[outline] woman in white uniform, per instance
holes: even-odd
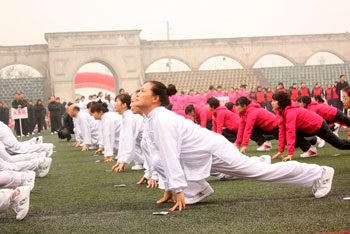
[[[5,146],[7,152],[12,155],[19,154],[23,154],[35,152],[46,152],[47,156],[51,156],[53,152],[53,144],[49,143],[46,143],[32,144],[32,142],[19,142],[14,135],[9,127],[1,122],[0,123],[0,140]]]
[[[99,129],[98,122],[98,121],[93,118],[88,112],[84,112],[80,111],[80,109],[78,105],[71,105],[68,109],[68,114],[73,118],[74,124],[74,131],[77,142],[75,144],[76,148],[82,146],[81,151],[87,151],[90,149],[97,149],[98,141],[99,134],[98,136]]]
[[[132,168],[132,170],[144,170],[143,166],[144,160],[142,156],[141,149],[141,144],[143,124],[143,117],[138,114],[133,114],[130,108],[131,100],[131,96],[127,94],[121,94],[115,97],[115,111],[121,115],[122,115],[122,122],[119,139],[120,139],[119,144],[117,159],[117,164],[111,169],[113,170],[121,164],[123,168],[125,163],[130,164],[133,160],[135,164]]]
[[[122,116],[115,112],[108,112],[107,103],[96,102],[91,105],[90,111],[92,115],[96,120],[100,120],[99,125],[99,134],[100,148],[94,154],[103,153],[105,158],[104,162],[114,162],[114,154],[117,154],[118,150],[119,142],[119,137],[121,126],[122,120]]]
[[[205,179],[212,173],[222,173],[247,179],[300,186],[313,187],[313,191],[316,198],[324,197],[330,192],[334,173],[333,168],[311,164],[301,163],[294,161],[269,164],[256,159],[258,157],[249,157],[240,153],[238,149],[221,135],[211,132],[172,112],[163,107],[169,104],[167,89],[161,82],[152,81],[144,84],[137,95],[135,105],[142,110],[146,117],[145,127],[146,131],[144,135],[150,147],[152,160],[152,167],[164,181],[165,196],[156,203],[162,203],[173,199],[173,193],[176,193],[177,203],[171,208],[172,212],[177,209],[181,210],[185,208],[186,204],[193,204],[212,194],[213,190]]]

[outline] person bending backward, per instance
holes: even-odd
[[[276,116],[267,110],[263,108],[257,103],[252,102],[247,97],[241,97],[236,100],[236,109],[239,114],[241,120],[239,125],[236,143],[237,148],[241,147],[240,152],[245,153],[247,149],[250,139],[254,140],[259,146],[258,151],[268,151],[272,149],[272,143],[268,140],[278,139],[278,120]]]
[[[99,125],[100,148],[94,154],[103,153],[105,158],[104,162],[114,162],[114,154],[118,153],[119,139],[119,135],[121,127],[122,120],[122,116],[115,112],[108,112],[108,107],[106,103],[96,102],[91,107],[90,111],[92,115],[96,120],[100,120]]]
[[[326,122],[323,118],[314,112],[300,107],[299,103],[292,103],[288,94],[279,92],[273,95],[272,105],[277,114],[280,118],[279,125],[279,139],[278,143],[279,147],[279,152],[272,157],[275,158],[282,157],[284,161],[293,159],[295,147],[299,146],[303,151],[307,149],[307,145],[304,137],[317,136],[324,140],[336,148],[344,150],[350,149],[350,141],[339,139],[329,128]],[[287,146],[288,156],[284,158],[283,157],[284,146]]]
[[[131,100],[131,96],[127,94],[121,94],[115,97],[115,111],[122,115],[122,122],[119,139],[120,138],[117,158],[117,162],[112,168],[112,170],[119,167],[124,168],[125,163],[130,164],[133,160],[135,164],[132,168],[132,170],[142,170],[144,161],[141,151],[141,143],[143,127],[143,117],[138,114],[133,114],[130,108]]]
[[[149,146],[152,165],[151,169],[156,171],[159,177],[163,180],[165,192],[163,197],[156,203],[163,203],[169,200],[173,200],[173,193],[176,193],[176,204],[169,210],[173,211],[177,209],[181,210],[185,208],[187,204],[194,204],[213,193],[213,190],[205,179],[212,173],[223,173],[243,178],[260,181],[294,185],[299,186],[313,186],[313,191],[316,198],[324,197],[330,192],[334,173],[334,169],[329,167],[303,163],[293,161],[270,164],[260,161],[258,157],[249,157],[239,152],[239,150],[223,136],[196,125],[191,121],[170,111],[165,108],[169,103],[166,86],[158,81],[151,81],[144,84],[136,98],[135,104],[144,114],[146,118],[144,136]]]
[[[74,130],[77,142],[73,146],[78,147],[82,146],[81,151],[88,151],[90,147],[92,150],[98,144],[99,132],[99,126],[98,121],[93,118],[89,113],[81,111],[78,105],[72,105],[68,107],[68,114],[73,118],[74,122]]]
[[[216,98],[212,97],[207,100],[207,106],[208,110],[213,112],[213,120],[212,131],[222,135],[231,142],[235,142],[236,140],[238,128],[239,126],[240,118],[237,114],[230,111],[224,106],[220,105],[220,101]]]

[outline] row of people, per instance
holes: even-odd
[[[313,187],[314,197],[319,198],[324,197],[330,192],[334,173],[334,168],[312,164],[300,163],[296,161],[281,162],[272,164],[270,156],[260,157],[248,157],[241,152],[223,136],[200,126],[192,121],[165,108],[169,103],[168,95],[172,91],[158,81],[152,81],[144,84],[141,89],[134,97],[131,106],[132,112],[142,114],[144,118],[144,126],[141,143],[146,167],[146,175],[138,182],[148,181],[151,185],[154,181],[153,176],[157,176],[159,188],[165,190],[163,197],[156,203],[163,203],[169,201],[174,201],[173,195],[176,194],[176,201],[171,210],[184,209],[187,204],[197,203],[214,192],[210,185],[205,179],[210,175],[221,174],[260,181]],[[125,162],[119,158],[117,163],[111,169],[117,173],[124,171]]]
[[[25,218],[29,210],[30,196],[30,191],[34,188],[36,174],[39,177],[45,177],[49,172],[52,162],[53,144],[47,143],[43,143],[43,136],[33,138],[30,140],[22,142],[17,141],[10,128],[4,123],[0,122],[0,213],[5,213],[10,205],[12,205],[16,213],[16,219],[21,220]]]

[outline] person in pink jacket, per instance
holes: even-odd
[[[296,147],[300,147],[305,152],[310,144],[309,152],[312,145],[305,140],[305,137],[316,136],[320,137],[333,146],[339,149],[344,150],[350,149],[350,141],[339,139],[329,128],[326,122],[322,117],[312,111],[300,107],[300,105],[296,103],[292,103],[288,94],[283,92],[278,92],[273,95],[272,105],[276,113],[280,117],[279,126],[279,152],[272,157],[275,158],[282,157],[284,161],[293,159],[294,152]],[[284,147],[287,146],[288,156],[283,158]],[[302,154],[301,157],[311,157],[316,155],[314,154],[310,154],[306,155]]]
[[[225,106],[221,106],[220,101],[216,98],[212,97],[207,100],[207,104],[208,110],[213,112],[213,118],[212,122],[213,126],[212,127],[212,131],[222,135],[226,138],[231,142],[235,142],[236,140],[238,128],[240,120],[240,117],[236,114],[231,111],[229,111]]]
[[[191,104],[185,108],[185,114],[192,117],[192,120],[197,124],[204,128],[206,128],[210,130],[212,129],[212,112],[211,112],[204,106],[195,106]]]
[[[329,124],[331,124],[337,122],[344,125],[349,126],[350,126],[350,118],[347,116],[345,114],[335,107],[328,105],[317,103],[319,102],[312,101],[310,97],[306,96],[301,96],[296,100],[299,102],[300,106],[315,112],[319,115]]]
[[[260,106],[260,104],[251,101],[246,97],[241,97],[236,100],[236,109],[241,119],[238,130],[236,145],[238,148],[241,146],[240,152],[246,153],[246,152],[250,139],[254,140],[260,147],[256,150],[261,151],[268,151],[272,149],[272,146],[270,140],[274,139],[278,139],[278,121],[277,116],[268,111]]]

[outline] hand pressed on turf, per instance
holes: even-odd
[[[182,192],[180,192],[176,194],[176,203],[171,209],[170,207],[170,211],[176,211],[174,210],[179,209],[179,211],[181,211],[186,208],[185,198],[184,197],[184,193]]]
[[[283,159],[283,153],[281,152],[279,152],[275,154],[272,158],[272,159],[276,159],[280,157]]]
[[[147,181],[148,184],[146,188],[157,188],[158,186],[158,181],[154,179],[153,180],[152,178]]]
[[[173,192],[171,191],[165,191],[163,197],[156,202],[158,204],[164,203],[170,200],[173,203],[175,203],[175,200],[173,196]]]
[[[124,163],[118,162],[120,163],[116,163],[112,168],[112,171],[116,173],[120,172],[125,170]]]

